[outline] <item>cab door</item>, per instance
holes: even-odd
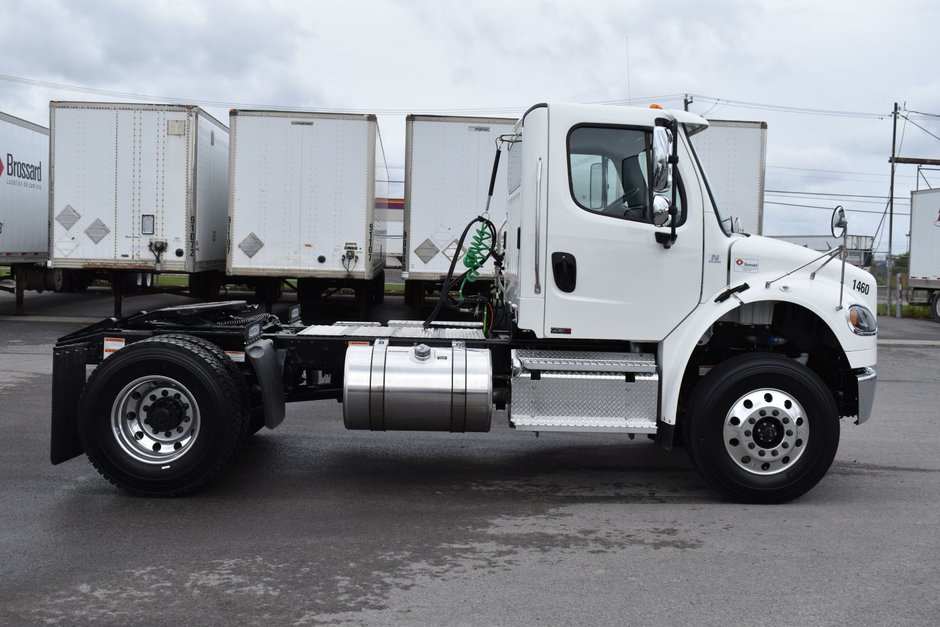
[[[698,179],[683,138],[678,138],[679,165],[674,167],[671,185],[676,186],[677,223],[675,243],[667,249],[656,238],[670,234],[669,226],[654,226],[654,207],[671,197],[671,188],[657,193],[663,197],[657,201],[650,190],[649,171],[652,167],[653,126],[624,124],[624,110],[612,107],[610,117],[586,124],[573,116],[553,115],[551,121],[551,184],[546,211],[545,294],[544,337],[649,341],[662,341],[699,303],[701,290],[703,238],[702,198]]]

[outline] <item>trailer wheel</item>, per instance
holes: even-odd
[[[376,305],[380,305],[384,302],[385,296],[385,273],[383,269],[373,281],[374,282],[372,303]]]
[[[929,302],[930,310],[930,316],[933,321],[940,323],[940,291],[933,291]]]
[[[59,268],[55,268],[52,272],[52,290],[58,293],[71,291],[72,277],[69,270]]]
[[[831,393],[819,377],[807,367],[786,357],[770,354],[747,354],[731,358],[712,369],[697,386],[688,401],[690,415],[684,424],[687,447],[693,463],[708,483],[735,501],[751,503],[780,503],[799,497],[818,483],[827,472],[837,451],[840,431],[838,411]]]
[[[89,459],[104,477],[125,491],[144,496],[175,496],[191,491],[205,482],[229,460],[243,437],[248,417],[238,386],[223,362],[216,355],[186,338],[158,336],[131,344],[105,360],[93,373],[86,385],[79,403],[78,432]]]

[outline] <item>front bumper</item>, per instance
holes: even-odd
[[[873,368],[867,367],[856,371],[858,391],[858,413],[856,419],[855,424],[862,424],[870,418],[873,406],[877,377],[876,371]]]

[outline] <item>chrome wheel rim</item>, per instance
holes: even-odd
[[[804,409],[794,397],[777,389],[766,388],[752,391],[740,397],[732,406],[724,419],[723,434],[725,450],[737,466],[750,473],[758,475],[773,475],[784,471],[795,464],[805,452],[809,435],[809,424]]]
[[[126,385],[117,396],[112,408],[111,420],[113,436],[123,451],[135,460],[150,464],[167,464],[179,459],[188,453],[199,436],[201,422],[198,405],[192,393],[181,383],[169,377],[153,375],[139,378]]]

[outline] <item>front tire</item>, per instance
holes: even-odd
[[[708,483],[735,501],[751,503],[781,503],[797,498],[815,486],[827,472],[837,451],[840,431],[838,411],[832,394],[819,377],[803,364],[782,356],[770,354],[747,354],[731,358],[712,369],[696,387],[688,401],[689,413],[685,426],[687,447],[693,463]]]
[[[109,357],[93,372],[83,392],[78,408],[78,431],[86,454],[101,474],[117,486],[131,493],[144,496],[178,496],[199,487],[230,459],[243,438],[248,419],[241,392],[220,357],[185,338],[157,336],[131,344]]]

